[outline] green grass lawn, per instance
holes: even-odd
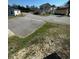
[[[45,40],[45,37],[48,36],[49,38],[52,37],[55,39],[62,39],[63,41],[62,45],[64,48],[66,44],[67,45],[69,49],[70,39],[69,41],[70,37],[70,26],[69,28],[70,25],[57,24],[53,23],[47,23],[45,24],[40,28],[37,30],[35,30],[37,31],[33,33],[27,37],[23,38],[15,37],[17,36],[11,37],[8,38],[9,49],[8,47],[9,52],[9,56],[16,52],[25,47],[27,47],[33,44],[38,44],[40,40],[41,41]]]

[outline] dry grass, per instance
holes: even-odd
[[[44,25],[35,32],[33,33],[29,36],[24,38],[20,38],[15,36],[16,37],[10,37],[8,42],[9,44],[9,57],[16,52],[17,52],[23,48],[26,47],[26,48],[33,44],[37,45],[38,44],[42,44],[44,41],[44,39],[45,41],[47,37],[50,41],[52,38],[55,45],[56,52],[64,59],[69,59],[69,55],[70,51],[69,53],[70,45],[70,25],[57,24],[53,23],[47,23]]]

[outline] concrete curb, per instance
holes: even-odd
[[[8,31],[8,37],[15,36],[15,35],[9,28]]]

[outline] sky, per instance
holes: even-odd
[[[8,4],[11,5],[15,4],[18,5],[27,6],[25,5],[33,6],[33,5],[38,7],[42,4],[46,3],[50,3],[52,5],[61,6],[65,4],[68,0],[8,0]]]

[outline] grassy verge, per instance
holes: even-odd
[[[51,14],[42,14],[39,16],[49,16]]]
[[[38,44],[40,40],[41,41],[45,39],[44,38],[47,36],[50,37],[54,37],[56,39],[63,39],[64,43],[62,43],[62,44],[64,48],[64,44],[65,45],[69,46],[70,42],[69,41],[70,34],[69,31],[70,33],[69,25],[64,25],[52,23],[47,23],[44,25],[35,32],[30,35],[29,36],[24,38],[20,38],[15,36],[13,37],[9,37],[8,39],[9,47],[8,51],[9,49],[9,56],[14,53],[25,47],[26,47],[32,44]],[[60,35],[60,36],[59,37],[59,35]],[[61,37],[61,35],[62,35],[62,36]]]
[[[32,38],[40,33],[42,34],[42,33],[46,32],[46,29],[49,28],[49,24],[46,23],[43,27],[39,28],[36,32],[33,33],[29,36],[24,38],[20,38],[15,36],[11,37],[9,37],[9,42],[8,40],[9,46],[9,52],[12,53],[16,52],[17,51],[25,46],[26,46],[27,43],[31,40],[32,40]]]
[[[47,13],[46,14],[42,14],[39,16],[48,16],[53,15],[55,14],[51,14]]]

